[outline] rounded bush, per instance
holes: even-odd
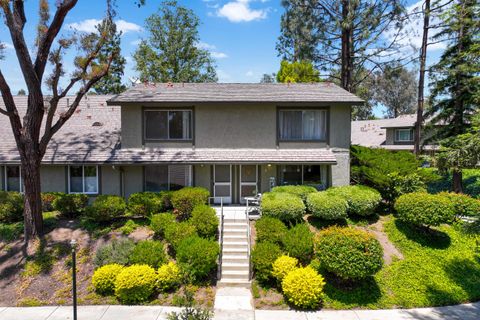
[[[357,185],[355,186],[347,186],[337,187],[331,188],[326,191],[328,195],[333,195],[338,196],[343,198],[347,201],[348,205],[348,210],[346,211],[350,214],[353,214],[361,216],[367,216],[375,214],[375,211],[382,199],[380,193],[374,189],[364,186]]]
[[[164,292],[170,290],[179,286],[181,282],[181,275],[179,267],[173,262],[168,263],[163,265],[158,269],[156,286],[159,291]]]
[[[304,201],[306,201],[307,197],[309,194],[317,192],[317,189],[311,186],[303,185],[288,185],[286,186],[277,186],[273,188],[272,188],[271,192],[274,192],[287,193],[295,195],[299,197]]]
[[[131,240],[127,238],[121,238],[119,239],[115,239],[104,245],[98,248],[95,254],[94,261],[94,266],[99,267],[109,264],[113,264],[128,265],[130,257],[135,247],[135,243]]]
[[[42,192],[41,194],[42,206],[42,210],[43,212],[47,212],[55,210],[53,204],[56,198],[66,195],[62,192]]]
[[[443,223],[447,223],[451,222],[455,215],[454,206],[448,197],[440,195],[434,195],[426,193],[411,193],[400,196],[395,203],[394,207],[397,213],[398,219],[405,222],[420,226],[437,226]]]
[[[456,215],[463,216],[476,216],[480,214],[480,200],[476,199],[464,194],[451,193],[443,192],[438,194],[439,196],[443,196],[450,200],[453,205],[454,209]]]
[[[88,196],[84,194],[59,194],[53,201],[52,205],[55,210],[60,212],[64,216],[71,217],[75,217],[83,214],[88,203]]]
[[[112,195],[99,195],[93,202],[91,206],[87,207],[86,213],[89,218],[95,221],[100,222],[104,222],[113,220],[115,218],[120,217],[124,215],[126,210],[126,205],[125,201],[123,197]]]
[[[308,267],[295,269],[286,275],[282,282],[282,289],[283,293],[289,302],[298,308],[307,309],[312,309],[318,307],[323,296],[323,290],[325,282],[322,276],[318,274],[315,270],[307,266]]]
[[[282,242],[287,232],[287,228],[284,223],[280,220],[276,218],[263,216],[263,217],[256,221],[255,224],[256,234],[256,238],[257,242],[264,242],[266,241],[278,244],[282,244]]]
[[[171,206],[170,200],[171,192],[166,191],[158,193],[152,192],[144,192],[134,193],[130,195],[128,199],[128,203],[127,207],[129,214],[136,216],[148,217],[153,214],[160,213],[166,210],[168,210]]]
[[[325,192],[310,193],[307,198],[307,208],[310,213],[314,216],[320,218],[328,220],[334,220],[343,219],[347,218],[348,203],[343,197],[329,194]]]
[[[189,222],[185,221],[178,223],[177,222],[168,226],[165,231],[165,240],[176,250],[181,241],[192,236],[197,236],[196,227]]]
[[[135,304],[147,301],[152,295],[154,291],[157,279],[157,275],[155,271],[152,267],[145,265],[133,265],[123,269],[117,276],[115,283],[115,294],[122,303]]]
[[[283,255],[276,259],[272,265],[272,276],[281,284],[282,281],[287,274],[297,268],[298,264],[298,260],[295,258],[289,256]]]
[[[262,242],[256,244],[252,251],[251,256],[251,261],[252,261],[256,279],[262,283],[266,283],[272,279],[272,266],[276,259],[282,255],[282,251],[278,245],[273,243],[267,242]]]
[[[197,231],[198,235],[205,238],[214,238],[217,232],[219,224],[219,220],[216,214],[215,209],[207,205],[197,205],[193,210],[191,216],[189,220],[191,224],[195,226]]]
[[[372,234],[362,230],[349,227],[343,228],[334,226],[326,229],[318,233],[315,240],[315,254],[322,268],[332,273],[345,280],[356,280],[365,278],[373,275],[380,270],[383,264],[383,250],[380,243]]]
[[[208,198],[211,195],[207,189],[199,187],[186,187],[184,188],[173,192],[171,198],[171,202],[175,211],[183,219],[188,219],[190,216],[192,211],[195,206],[203,204],[207,204]]]
[[[192,236],[180,242],[176,254],[177,261],[184,274],[193,282],[199,281],[204,279],[214,270],[217,265],[217,260],[220,250],[219,245],[216,241],[204,239],[197,236]]]
[[[284,250],[285,250],[287,254],[298,259],[303,263],[307,263],[312,259],[314,245],[313,240],[313,234],[307,224],[303,223],[302,224],[298,224],[289,230],[285,235],[283,239]]]
[[[283,221],[289,221],[301,219],[305,213],[305,206],[301,198],[292,194],[286,193],[274,192],[276,193],[270,192],[272,193],[266,193],[262,196],[261,207],[261,211],[263,216],[272,217],[277,218]]]
[[[103,295],[108,295],[114,293],[116,278],[119,273],[123,270],[124,266],[117,264],[109,264],[101,267],[95,270],[92,279],[92,283],[94,287],[96,292]]]
[[[148,240],[144,240],[137,243],[130,256],[129,261],[130,264],[141,264],[148,265],[156,269],[167,261],[166,255],[164,249],[164,245],[161,241]]]
[[[10,223],[19,221],[23,220],[24,200],[22,194],[18,192],[8,191],[0,191],[0,222],[6,223]]]
[[[175,224],[176,220],[174,215],[170,213],[158,213],[160,214],[156,214],[152,215],[150,222],[150,227],[154,232],[157,236],[164,237],[165,233],[165,230],[171,225]]]

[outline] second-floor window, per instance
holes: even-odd
[[[145,128],[145,140],[192,140],[192,110],[144,110]]]
[[[315,109],[310,110],[279,110],[279,139],[282,141],[325,141],[327,134],[327,110]]]
[[[413,141],[413,129],[396,129],[395,134],[395,140],[398,142],[409,142]]]

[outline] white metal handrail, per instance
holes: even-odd
[[[223,199],[224,198],[220,197],[220,213],[219,234],[219,239],[220,249],[218,262],[218,266],[217,279],[221,278],[222,263],[223,247],[223,243],[224,223],[223,200]],[[209,197],[208,201],[210,206],[212,198],[214,203],[216,198],[216,197]]]

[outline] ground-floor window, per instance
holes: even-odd
[[[145,166],[145,191],[157,192],[161,191],[170,190],[177,190],[182,188],[186,186],[191,186],[192,182],[192,165],[160,165],[156,166]]]
[[[98,166],[69,166],[69,176],[68,174],[69,182],[69,193],[98,194]]]
[[[21,170],[20,166],[5,166],[5,190],[8,191],[12,191],[23,192],[23,183],[21,175]]]
[[[327,165],[280,165],[279,168],[279,185],[310,185],[314,186],[319,190],[323,189],[327,187]]]

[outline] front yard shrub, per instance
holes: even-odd
[[[61,192],[42,192],[41,194],[42,206],[42,210],[43,212],[47,212],[55,210],[53,203],[55,200],[57,198],[65,195],[65,193]]]
[[[84,194],[59,194],[53,201],[52,205],[55,210],[60,212],[63,216],[70,217],[76,217],[84,213],[86,207],[88,203],[88,196]]]
[[[394,207],[397,213],[399,220],[419,226],[424,226],[428,227],[433,226],[438,226],[443,223],[448,223],[452,221],[455,215],[454,206],[448,197],[440,195],[435,195],[419,192],[421,193],[411,193],[400,196],[395,203]]]
[[[299,197],[305,202],[309,194],[317,192],[317,191],[318,190],[311,186],[301,185],[289,185],[285,186],[277,186],[273,188],[272,188],[271,192],[274,192],[287,193],[295,195]]]
[[[331,188],[326,191],[328,195],[332,195],[339,196],[343,198],[347,201],[348,205],[348,213],[361,216],[367,216],[375,214],[375,210],[380,203],[382,199],[380,193],[374,189],[364,186],[357,185],[355,186],[349,186],[335,187]]]
[[[396,172],[387,175],[390,181],[389,185],[385,190],[385,198],[389,203],[393,203],[399,197],[404,194],[415,192],[426,192],[426,184],[418,173],[415,172],[407,174],[401,175]]]
[[[454,207],[455,214],[459,216],[475,216],[480,214],[480,200],[476,199],[464,194],[450,193],[446,192],[442,192],[437,195],[445,197],[451,201]]]
[[[185,239],[195,235],[197,235],[196,227],[187,221],[183,221],[185,222],[176,223],[169,225],[165,230],[165,240],[176,250],[178,245]]]
[[[280,285],[282,281],[287,274],[297,268],[298,264],[298,260],[295,258],[289,256],[283,255],[276,259],[272,265],[272,275]]]
[[[170,200],[171,192],[166,191],[157,193],[153,192],[144,192],[134,193],[129,196],[127,208],[129,213],[134,216],[148,217],[154,214],[163,212],[170,209],[171,205]]]
[[[287,274],[282,282],[282,287],[283,293],[289,302],[298,308],[307,309],[314,309],[319,305],[323,296],[323,290],[325,283],[323,277],[310,267],[303,268],[297,268]]]
[[[301,198],[292,194],[287,193],[273,192],[266,193],[262,196],[261,207],[261,211],[263,216],[272,217],[277,218],[283,221],[287,221],[298,220],[302,218],[305,213],[305,206]]]
[[[366,278],[373,275],[380,270],[383,264],[383,249],[380,243],[372,234],[366,231],[350,227],[343,228],[334,226],[319,232],[316,237],[315,242],[315,254],[320,263],[321,267],[327,271],[332,273],[345,280],[357,280]]]
[[[291,228],[285,235],[283,239],[284,250],[285,250],[287,254],[298,259],[303,263],[307,263],[312,259],[314,245],[313,240],[313,234],[310,230],[308,224],[302,223]]]
[[[126,205],[125,201],[122,197],[114,195],[99,195],[93,202],[91,206],[87,207],[86,214],[88,218],[97,222],[103,222],[110,221],[116,218],[120,217],[124,215],[126,210]]]
[[[330,194],[326,192],[316,192],[308,195],[306,203],[308,211],[314,216],[320,218],[328,220],[334,220],[343,219],[347,218],[348,203],[343,197]]]
[[[150,223],[150,227],[154,232],[157,236],[164,237],[165,233],[165,230],[171,225],[175,224],[176,220],[174,215],[170,213],[158,213],[160,214],[156,214],[152,215]]]
[[[115,264],[126,265],[129,263],[129,259],[135,247],[135,243],[131,240],[127,238],[121,238],[119,239],[114,239],[111,241],[98,248],[95,254],[94,261],[94,266],[99,267],[109,264]]]
[[[0,191],[0,222],[6,223],[10,223],[20,221],[23,219],[23,215],[24,203],[23,196],[20,192],[6,191]]]
[[[214,238],[217,232],[219,224],[219,220],[216,214],[215,209],[207,205],[197,205],[193,210],[191,216],[189,220],[191,224],[195,226],[197,231],[198,235],[204,238]]]
[[[269,282],[272,278],[272,265],[278,257],[282,256],[282,251],[280,247],[274,243],[268,242],[262,242],[256,244],[251,253],[251,261],[252,261],[256,279],[261,283],[265,283]]]
[[[117,264],[107,264],[95,270],[92,279],[92,283],[94,287],[96,292],[103,295],[109,295],[114,293],[116,278],[119,273],[123,270],[124,266]]]
[[[163,265],[158,269],[156,286],[159,291],[164,292],[175,288],[180,285],[182,279],[181,276],[180,270],[177,265],[177,264],[173,262],[168,263]]]
[[[192,211],[195,206],[203,204],[207,204],[210,194],[208,190],[204,188],[198,187],[186,187],[172,193],[171,201],[174,209],[182,219],[188,219],[190,216]]]
[[[276,218],[263,216],[263,217],[256,221],[255,224],[256,234],[256,238],[257,242],[264,242],[266,241],[281,245],[286,233],[287,233],[287,228],[284,223],[280,220]]]
[[[148,240],[144,240],[137,243],[130,256],[129,261],[130,264],[143,264],[148,265],[154,268],[157,268],[166,262],[167,258],[164,249],[164,245],[161,241]]]
[[[122,303],[135,304],[147,301],[152,295],[155,288],[157,277],[155,270],[151,267],[146,265],[133,265],[123,269],[117,276],[115,284],[115,294]]]
[[[204,239],[197,236],[192,236],[180,242],[176,254],[177,261],[184,274],[193,282],[197,282],[203,280],[216,268],[218,255],[220,250],[219,245],[216,241]]]

